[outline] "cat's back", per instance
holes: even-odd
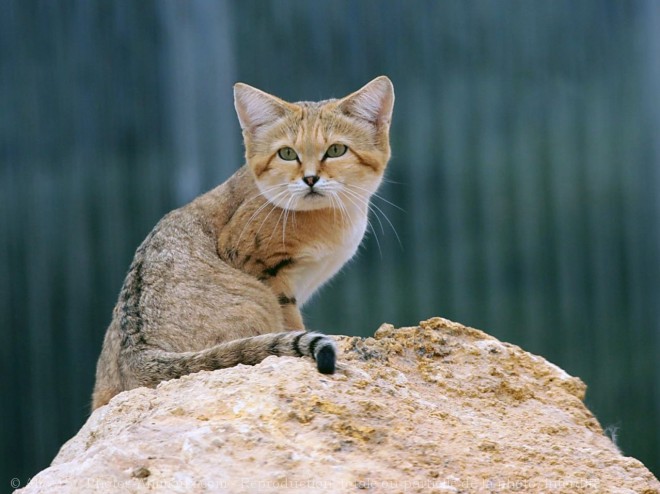
[[[222,273],[231,283],[237,275],[217,254],[217,235],[223,224],[229,220],[241,203],[239,195],[243,193],[245,178],[243,168],[225,182],[189,203],[166,214],[154,227],[137,249],[124,282],[118,303],[125,306],[133,298],[138,296],[149,301],[141,304],[141,311],[165,312],[169,304],[197,298],[195,294],[208,290],[209,280]]]
[[[276,298],[267,292],[260,281],[228,264],[217,252],[217,235],[223,224],[228,221],[242,202],[245,192],[243,171],[239,170],[229,180],[186,205],[170,212],[159,221],[137,250],[118,300],[118,314],[137,314],[136,325],[140,326],[146,339],[159,347],[170,351],[199,350],[214,344],[252,334],[241,323],[220,332],[210,321],[222,321],[228,310],[257,314],[265,328],[278,308]]]
[[[244,201],[245,196],[255,192],[256,188],[246,167],[242,167],[226,181],[213,189],[199,196],[189,203],[166,214],[154,227],[137,250],[136,258],[140,255],[148,257],[148,261],[173,265],[175,261],[198,259],[207,262],[218,259],[216,248],[218,233],[229,221]]]

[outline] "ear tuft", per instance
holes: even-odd
[[[394,91],[392,83],[388,77],[384,76],[379,76],[357,91],[340,101],[340,105],[346,112],[371,123],[377,127],[389,128],[391,119],[394,101]]]
[[[234,86],[234,104],[242,131],[243,130],[253,131],[258,127],[271,122],[283,116],[285,109],[285,103],[278,98],[244,83],[236,83]]]

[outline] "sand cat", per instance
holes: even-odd
[[[221,185],[164,217],[138,248],[123,285],[98,360],[92,408],[104,405],[119,392],[141,386],[155,387],[159,382],[202,370],[213,370],[241,364],[256,364],[269,355],[311,356],[321,373],[334,373],[337,352],[332,338],[305,330],[299,308],[354,255],[366,230],[369,201],[381,183],[390,154],[389,130],[394,100],[393,85],[382,75],[348,97],[317,102],[289,103],[243,83],[234,86],[235,106],[244,138],[246,164]]]

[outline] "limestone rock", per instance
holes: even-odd
[[[499,493],[511,492],[558,493],[659,493],[660,483],[638,460],[622,456],[583,403],[585,384],[543,359],[477,331],[437,317],[414,327],[396,329],[383,324],[373,338],[337,337],[341,350],[339,371],[333,376],[320,375],[310,360],[272,357],[253,367],[243,366],[211,372],[203,372],[159,384],[157,389],[140,388],[118,395],[106,406],[94,412],[79,433],[62,447],[52,466],[37,475],[21,493],[135,492],[201,493],[206,492],[357,492],[364,489],[374,492]]]

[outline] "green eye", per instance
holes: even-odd
[[[278,156],[282,159],[286,161],[290,161],[297,160],[298,156],[296,152],[290,147],[282,147],[278,152]]]
[[[332,144],[327,150],[326,153],[326,157],[330,158],[334,158],[339,157],[345,154],[347,150],[348,149],[346,145],[340,144],[334,143],[336,144]]]

